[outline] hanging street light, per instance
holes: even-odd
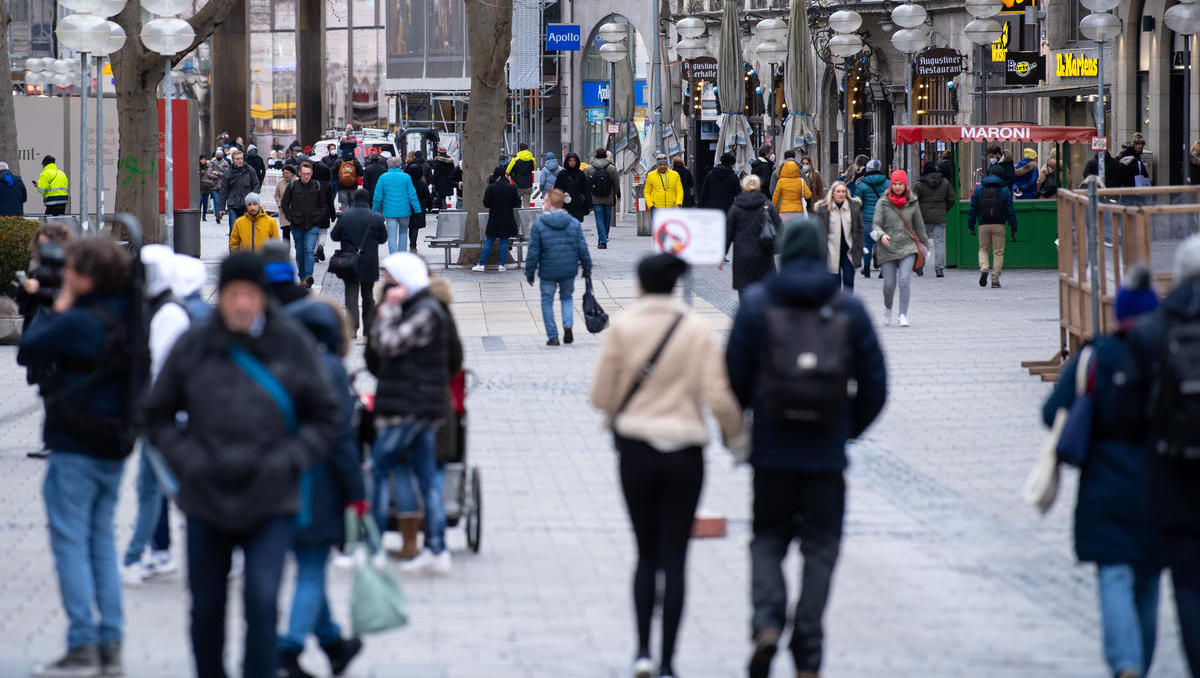
[[[1170,30],[1183,37],[1183,59],[1184,63],[1183,94],[1183,118],[1184,132],[1182,136],[1183,150],[1183,159],[1182,180],[1185,184],[1190,183],[1190,150],[1189,143],[1191,139],[1190,118],[1191,40],[1193,35],[1200,31],[1200,5],[1197,0],[1182,0],[1180,4],[1174,5],[1163,14],[1164,22]]]

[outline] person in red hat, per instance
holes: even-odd
[[[892,325],[893,298],[898,282],[900,289],[898,324],[902,327],[909,327],[908,313],[911,285],[911,278],[918,255],[918,247],[923,247],[928,253],[930,244],[916,196],[909,189],[907,173],[901,169],[891,172],[889,189],[876,203],[870,237],[876,242],[875,257],[880,266],[884,281],[884,325]]]

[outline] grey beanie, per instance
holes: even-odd
[[[256,204],[261,206],[261,199],[259,194],[254,192],[246,194],[244,200],[244,204],[247,205],[252,204]]]
[[[1176,283],[1181,283],[1200,276],[1200,234],[1194,234],[1183,241],[1176,251],[1175,264]]]
[[[866,170],[882,170],[882,164],[880,160],[876,159],[871,159],[866,165]]]

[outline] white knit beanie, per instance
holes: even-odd
[[[382,266],[392,277],[395,281],[406,288],[411,295],[429,287],[429,281],[428,264],[423,258],[410,252],[397,252],[386,257],[382,262]]]
[[[1179,246],[1176,252],[1175,263],[1175,275],[1177,284],[1200,276],[1200,234],[1194,234],[1183,241]]]

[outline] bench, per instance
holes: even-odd
[[[442,210],[436,214],[435,234],[426,237],[427,244],[432,248],[440,248],[444,250],[444,268],[448,269],[451,265],[450,257],[452,249],[461,247],[465,233],[466,223],[466,213],[462,211]]]

